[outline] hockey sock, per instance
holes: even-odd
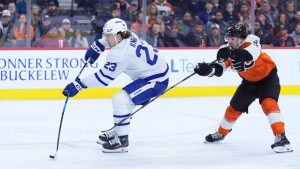
[[[240,117],[241,114],[242,113],[236,110],[231,106],[228,106],[226,110],[225,115],[222,121],[221,122],[220,126],[218,130],[219,133],[225,136],[226,135],[231,131],[237,119]]]
[[[272,98],[265,98],[261,103],[262,108],[268,119],[274,135],[276,135],[281,134],[285,132],[284,125],[285,125],[283,121],[282,115],[280,112],[279,106],[278,105],[276,101]]]

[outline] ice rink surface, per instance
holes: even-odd
[[[237,121],[232,132],[226,137],[224,141],[217,144],[203,144],[204,138],[207,134],[215,132],[231,97],[170,98],[159,99],[149,105],[136,114],[131,122],[130,145],[128,153],[112,154],[103,154],[100,146],[96,144],[97,138],[101,131],[112,127],[112,108],[110,99],[103,99],[83,100],[69,99],[63,123],[60,148],[55,160],[50,159],[49,155],[55,153],[59,123],[63,106],[65,100],[55,100],[5,101],[0,101],[0,169],[7,169],[201,169],[254,169],[263,169],[267,168],[278,169],[300,169],[300,134],[299,130],[300,118],[300,96],[281,96],[279,102],[286,124],[286,134],[294,150],[292,153],[276,154],[270,147],[274,140],[268,121],[257,101],[249,108],[249,114],[245,114]]]

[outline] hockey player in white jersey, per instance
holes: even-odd
[[[114,123],[118,125],[111,132],[100,135],[98,143],[103,145],[103,152],[126,152],[129,144],[128,137],[130,125],[130,118],[120,124],[118,124],[123,118],[129,117],[136,105],[142,105],[150,101],[151,98],[158,96],[164,92],[168,86],[169,76],[169,68],[164,58],[159,55],[159,51],[151,46],[136,35],[128,30],[126,23],[117,17],[106,22],[103,29],[103,38],[95,41],[87,51],[84,59],[92,64],[97,60],[99,56],[105,49],[107,46],[111,48],[107,55],[106,64],[98,71],[82,79],[77,78],[76,80],[65,87],[63,95],[73,97],[80,91],[86,88],[104,87],[107,86],[122,73],[127,74],[133,81],[124,87],[121,91],[114,95],[112,99]]]

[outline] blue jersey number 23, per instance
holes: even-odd
[[[150,57],[148,48],[146,46],[138,45],[136,51],[136,53],[137,57],[141,57],[142,53],[140,52],[144,51],[147,63],[150,65],[155,65],[157,61],[158,57],[158,55],[156,54],[155,53],[153,59]],[[157,53],[157,51],[156,49],[153,49],[154,52]]]

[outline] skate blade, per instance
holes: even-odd
[[[205,144],[220,144],[221,142],[221,140],[212,142],[209,142],[205,140],[202,142]]]
[[[102,145],[108,142],[103,141],[99,139],[98,141],[97,139],[97,144]]]
[[[103,148],[102,152],[105,153],[127,153],[128,151],[127,147],[122,147],[124,148],[114,149],[116,150],[111,150]]]
[[[203,143],[208,144],[214,144],[222,142],[224,139],[221,139],[217,141],[210,142],[206,140],[203,141]]]
[[[276,153],[280,153],[293,152],[293,150],[289,144],[288,145],[282,146],[278,146],[273,148],[273,149]]]

